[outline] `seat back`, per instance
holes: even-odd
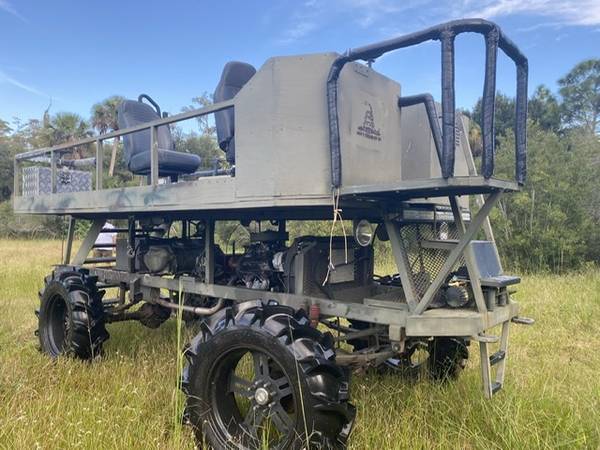
[[[470,244],[474,254],[476,266],[481,278],[485,278],[496,277],[502,275],[501,264],[494,243],[490,241],[485,241],[473,240]]]
[[[117,120],[119,128],[122,129],[146,123],[160,118],[159,114],[150,106],[140,101],[128,100],[124,100],[117,109]],[[124,161],[128,168],[132,157],[143,152],[150,152],[151,139],[150,130],[145,130],[123,136],[124,146]],[[170,130],[168,126],[160,126],[157,131],[159,149],[169,150],[173,150],[173,142]]]
[[[220,102],[232,99],[252,77],[256,73],[256,69],[252,65],[241,62],[233,61],[227,63],[223,70],[221,78],[215,90],[214,97],[214,102]],[[235,125],[233,108],[215,112],[215,122],[219,146],[226,154],[227,160],[231,165],[235,164],[235,148],[234,135]]]

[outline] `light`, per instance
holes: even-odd
[[[365,247],[369,246],[372,243],[374,234],[372,226],[370,222],[364,219],[354,223],[354,236],[356,241],[360,246]]]

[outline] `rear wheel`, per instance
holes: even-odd
[[[84,360],[91,359],[101,354],[103,342],[107,340],[109,335],[105,328],[103,307],[100,293],[96,289],[92,280],[84,274],[77,272],[63,272],[58,274],[47,277],[45,287],[40,293],[39,327],[38,334],[42,351],[55,359],[61,355],[77,357]]]
[[[222,310],[201,324],[201,331],[185,353],[189,362],[184,372],[182,387],[188,397],[187,414],[195,430],[199,444],[207,443],[214,448],[255,448],[298,449],[307,447],[326,448],[344,447],[354,416],[354,408],[348,403],[348,384],[343,371],[336,365],[331,336],[311,328],[305,314],[294,312],[291,308],[274,305],[263,305],[259,302],[250,302]]]
[[[466,340],[462,338],[439,337],[433,339],[429,344],[429,371],[432,378],[439,380],[456,379],[466,366],[469,354]]]

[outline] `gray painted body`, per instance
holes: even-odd
[[[270,58],[233,100],[236,122],[236,176],[217,176],[176,183],[25,197],[14,196],[14,212],[25,214],[50,214],[84,216],[116,216],[131,213],[170,212],[210,212],[218,217],[224,212],[272,208],[327,207],[331,205],[331,165],[328,144],[327,110],[325,88],[328,71],[337,54],[326,53],[310,55]],[[424,106],[418,105],[400,109],[397,104],[400,84],[355,61],[344,68],[340,78],[339,110],[341,137],[343,182],[340,193],[352,199],[370,198],[373,193],[389,193],[400,199],[447,195],[447,188],[452,186],[456,194],[482,193],[516,189],[516,184],[478,177],[468,178],[464,147],[468,142],[458,126],[455,177],[447,180],[441,177],[440,168]],[[168,119],[176,123],[178,115]],[[465,197],[461,202],[463,207],[467,206]],[[448,203],[444,198],[436,202]]]

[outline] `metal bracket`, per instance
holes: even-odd
[[[105,219],[96,219],[93,223],[72,262],[72,265],[83,265],[97,238],[105,222]]]
[[[66,265],[68,265],[71,259],[72,247],[74,235],[76,220],[73,216],[69,216],[69,221],[67,235],[65,252],[63,262]]]
[[[442,285],[450,272],[463,253],[468,244],[479,230],[485,219],[489,214],[494,206],[501,196],[503,192],[495,192],[489,196],[483,206],[468,226],[455,247],[450,253],[435,279],[434,279],[413,312],[415,314],[420,314],[424,312],[432,301],[435,295]]]
[[[472,290],[475,298],[475,301],[478,311],[482,313],[487,311],[485,299],[480,280],[480,274],[471,245],[467,245],[464,252],[464,257],[468,272]],[[456,197],[452,196],[450,198],[450,203],[459,235],[462,236],[465,232],[465,226]],[[487,215],[484,220],[484,225],[488,218]]]
[[[416,307],[418,302],[412,279],[406,250],[402,241],[398,225],[390,219],[386,219],[385,222],[386,230],[388,234],[391,244],[395,261],[398,269],[402,284],[403,291],[410,311],[413,311]]]

